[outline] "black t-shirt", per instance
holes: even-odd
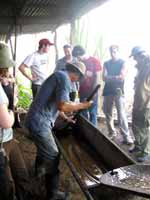
[[[108,76],[116,76],[120,75],[122,68],[124,64],[124,61],[121,59],[115,60],[115,61],[111,59],[111,60],[108,61],[104,63],[104,68],[106,69]],[[124,92],[124,81],[118,80],[114,80],[110,81],[106,81],[105,83],[103,92],[103,96],[116,95],[117,93],[117,88],[120,88],[123,94]]]

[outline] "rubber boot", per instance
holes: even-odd
[[[47,199],[45,200],[67,200],[68,198],[68,194],[64,192],[58,190],[59,186],[58,188],[59,184],[59,173],[58,173],[54,175],[48,174],[45,175],[46,186],[47,194]]]
[[[68,195],[64,192],[58,190],[59,186],[59,170],[58,166],[59,166],[60,155],[59,155],[53,160],[48,161],[48,172],[45,176],[46,187],[47,193],[47,200],[66,200]]]
[[[44,161],[44,159],[40,157],[37,156],[35,162],[35,175],[37,178],[41,178],[44,177],[45,179],[46,169],[46,161]]]

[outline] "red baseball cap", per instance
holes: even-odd
[[[41,39],[39,42],[39,46],[46,45],[54,45],[54,43],[51,43],[48,39],[44,38],[45,39]]]

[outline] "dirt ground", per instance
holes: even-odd
[[[41,184],[37,183],[39,182],[35,179],[34,174],[34,165],[36,153],[36,149],[34,143],[27,137],[27,133],[24,129],[18,128],[14,130],[15,139],[16,137],[17,141],[18,139],[19,145],[23,154],[24,159],[27,167],[28,168],[32,183],[32,187],[34,185],[35,190],[38,191],[35,200],[44,200],[44,196],[45,192],[44,187],[43,188]],[[85,198],[80,188],[76,182],[70,171],[63,158],[61,158],[60,167],[59,165],[60,173],[60,189],[69,193],[70,200],[85,200]]]

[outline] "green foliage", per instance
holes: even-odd
[[[18,100],[17,107],[27,110],[29,107],[31,103],[32,99],[32,93],[31,88],[23,86],[24,85],[19,84],[18,87]]]
[[[85,17],[82,19],[79,18],[75,21],[74,34],[73,42],[75,45],[79,44],[85,48],[86,49],[87,49],[87,45],[88,35],[89,31],[88,33],[88,17],[85,18]]]
[[[106,54],[107,48],[104,47],[104,40],[102,35],[97,35],[97,37],[95,39],[95,51],[93,55],[99,58],[104,61],[106,58]]]
[[[79,18],[76,20],[75,21],[72,28],[73,35],[72,40],[73,45],[77,45],[78,44],[84,47],[85,48],[87,53],[92,56],[92,55],[98,58],[102,61],[104,61],[106,58],[106,49],[105,45],[104,36],[99,32],[97,32],[93,33],[93,31],[91,32],[92,25],[93,21],[91,20],[89,15],[88,14],[83,17]]]

